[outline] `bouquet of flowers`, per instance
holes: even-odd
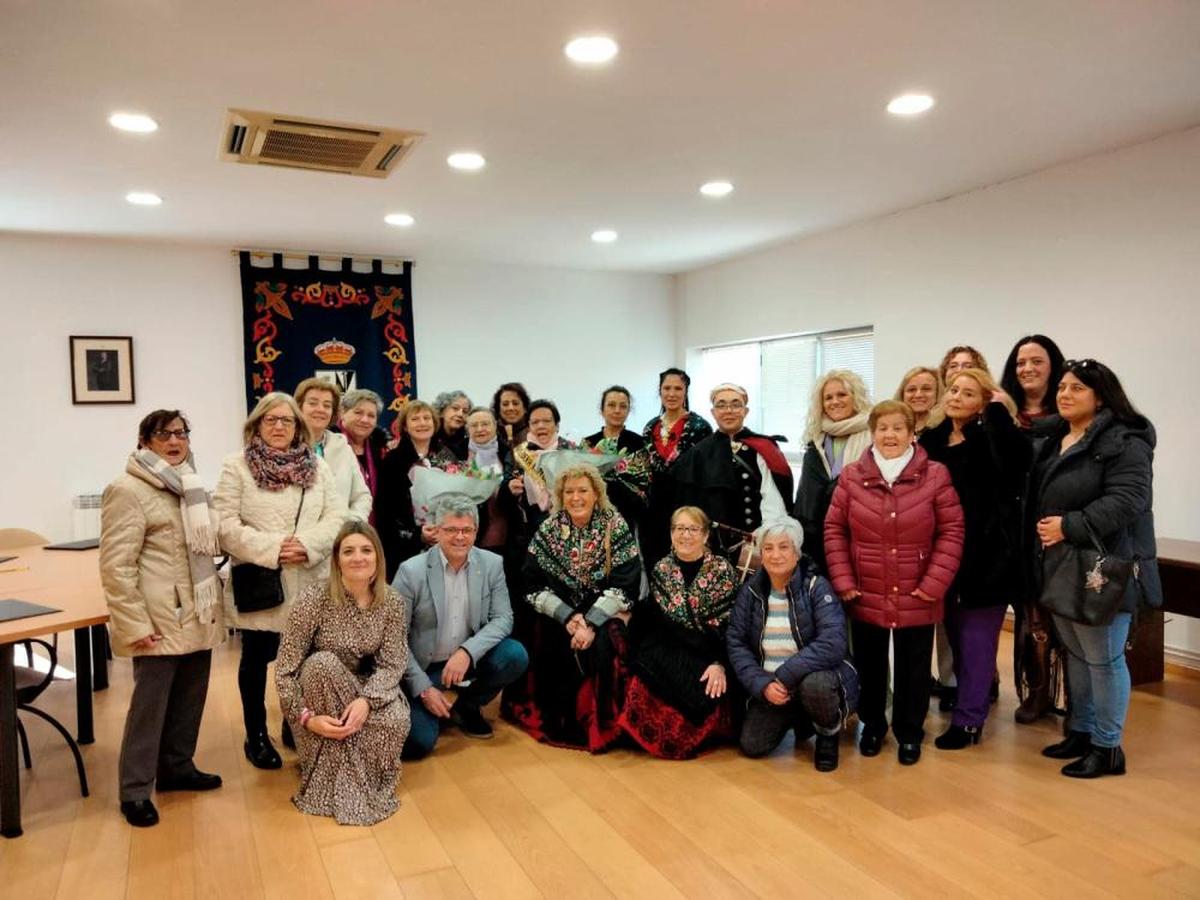
[[[617,453],[601,453],[595,450],[585,449],[560,449],[545,452],[541,456],[538,464],[543,474],[547,487],[552,493],[560,473],[573,466],[584,465],[594,466],[604,476],[617,465],[620,457]]]
[[[418,525],[427,524],[435,501],[444,496],[453,494],[464,497],[477,505],[490,499],[499,489],[502,479],[501,475],[479,468],[473,463],[469,465],[455,463],[442,468],[414,467],[410,473],[412,488],[411,492],[414,515]]]
[[[584,449],[594,458],[598,456],[607,459],[615,455],[616,459],[615,463],[601,470],[602,477],[608,483],[619,482],[631,492],[642,503],[646,503],[651,475],[651,462],[649,452],[644,449],[630,452],[627,448],[616,450],[616,439],[604,438],[594,446],[584,445]]]

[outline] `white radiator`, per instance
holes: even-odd
[[[100,515],[102,495],[97,493],[94,494],[83,494],[75,496],[72,501],[72,540],[81,540],[98,538],[100,533]]]

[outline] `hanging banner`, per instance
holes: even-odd
[[[350,258],[344,258],[340,272],[319,269],[317,256],[310,256],[308,268],[284,268],[282,254],[274,254],[271,267],[252,265],[249,251],[240,252],[243,305],[243,333],[248,411],[264,395],[273,391],[292,393],[299,382],[314,375],[336,382],[343,391],[364,387],[380,394],[386,406],[378,424],[390,431],[396,415],[416,393],[416,372],[413,338],[411,262],[404,262],[402,273],[384,274],[381,261],[374,259],[371,272],[352,272]]]

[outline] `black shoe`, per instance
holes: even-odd
[[[884,737],[883,733],[870,730],[864,728],[859,741],[859,749],[861,754],[865,757],[876,757],[880,752]]]
[[[132,826],[141,828],[155,826],[159,821],[159,815],[151,799],[132,801],[121,801],[120,809],[127,822]]]
[[[957,705],[957,698],[958,690],[956,686],[945,686],[941,691],[938,709],[942,712],[949,712],[954,710]]]
[[[959,726],[952,724],[944,733],[935,739],[935,746],[940,750],[959,750],[971,745],[978,744],[982,735],[982,726],[974,727]]]
[[[494,735],[494,731],[490,725],[484,718],[479,708],[471,706],[464,706],[460,709],[460,704],[456,704],[452,711],[452,719],[465,736],[477,739],[491,739]]]
[[[282,723],[281,740],[282,744],[287,748],[295,750],[296,746],[295,740],[289,724],[286,720]]]
[[[1068,777],[1090,779],[1108,775],[1123,775],[1126,771],[1126,760],[1121,746],[1110,748],[1093,746],[1086,756],[1063,767],[1061,773]]]
[[[208,791],[222,787],[222,778],[218,775],[195,770],[191,773],[183,776],[168,778],[161,778],[157,780],[156,789],[159,793],[177,791]]]
[[[919,761],[921,754],[921,747],[920,743],[900,743],[898,751],[898,759],[900,764],[908,766],[914,765]]]
[[[836,770],[838,766],[839,746],[839,735],[824,735],[818,734],[816,738],[814,760],[816,770],[822,772],[830,772]]]
[[[1044,747],[1041,753],[1045,758],[1068,760],[1078,759],[1087,755],[1092,749],[1091,737],[1089,733],[1069,731],[1067,736],[1063,741]]]
[[[269,770],[282,768],[281,758],[271,743],[269,737],[264,733],[256,735],[248,736],[244,746],[244,752],[246,757],[256,768]]]

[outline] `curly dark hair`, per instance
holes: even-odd
[[[509,382],[500,385],[496,390],[492,398],[491,409],[498,423],[503,421],[500,412],[500,402],[503,392],[512,392],[519,396],[525,409],[525,413],[519,425],[527,425],[531,402],[530,396],[524,385],[518,382]]]

